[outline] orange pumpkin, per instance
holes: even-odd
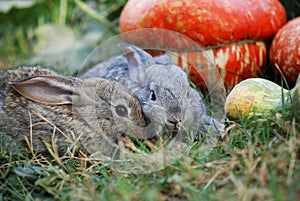
[[[121,33],[142,28],[157,28],[171,30],[182,34],[195,41],[214,56],[213,60],[219,69],[222,76],[225,80],[225,84],[231,88],[237,83],[246,78],[257,77],[260,73],[263,66],[265,65],[267,56],[267,47],[264,41],[274,36],[279,28],[285,24],[286,20],[286,13],[284,8],[278,0],[253,0],[249,1],[233,0],[147,0],[143,1],[137,0],[129,0],[122,11],[120,19],[120,29]],[[180,54],[190,54],[187,61],[191,74],[191,79],[197,84],[201,84],[202,77],[198,75],[197,57],[197,53],[189,51],[182,41],[173,38],[167,34],[154,36],[150,34],[143,37],[134,37],[127,41],[131,43],[142,46],[157,43],[164,47],[172,47],[176,46],[181,48],[176,51]]]
[[[300,72],[300,16],[290,21],[279,30],[275,36],[272,42],[270,49],[269,55],[271,63],[277,72],[275,65],[276,63],[283,74],[286,78],[289,83],[293,85],[295,84],[298,76]]]

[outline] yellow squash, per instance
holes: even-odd
[[[241,82],[234,87],[227,97],[226,101],[225,106],[226,115],[230,118],[236,119],[240,117],[249,117],[253,115],[265,115],[277,113],[281,113],[285,112],[289,117],[296,117],[299,121],[300,117],[300,82],[291,90],[287,90],[283,88],[275,83],[265,79],[259,78],[251,78]]]

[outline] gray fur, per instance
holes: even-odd
[[[134,96],[130,95],[124,87],[118,83],[110,80],[99,78],[93,78],[83,79],[72,77],[63,76],[51,70],[37,66],[31,67],[20,67],[6,70],[0,78],[0,132],[11,136],[16,142],[19,148],[26,148],[25,136],[29,139],[35,151],[45,151],[45,147],[42,139],[50,143],[54,130],[54,125],[59,129],[66,134],[74,133],[79,139],[80,144],[89,154],[98,153],[110,154],[115,150],[114,146],[123,135],[132,132],[133,135],[146,125],[139,102]],[[55,138],[59,149],[66,149],[67,140],[56,128]],[[128,114],[124,116],[120,116],[116,112],[117,105],[123,105],[126,107]],[[39,115],[48,120],[51,124],[40,118]]]
[[[116,56],[93,67],[81,76],[81,78],[94,77],[101,77],[119,82],[132,92],[140,101],[142,105],[143,111],[152,124],[150,125],[154,128],[164,126],[170,131],[175,130],[188,131],[194,136],[202,132],[207,132],[211,131],[217,134],[223,129],[224,125],[208,115],[205,104],[197,91],[191,87],[186,73],[179,67],[175,65],[167,55],[153,57],[149,54],[136,46],[127,44],[122,44],[118,46],[123,49],[126,55]],[[150,97],[154,91],[155,97]]]

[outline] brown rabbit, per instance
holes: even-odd
[[[19,147],[23,148],[27,146],[25,140],[25,135],[28,139],[35,151],[45,151],[45,146],[43,140],[51,143],[52,138],[55,132],[55,139],[58,147],[63,150],[67,143],[66,137],[62,133],[68,134],[73,133],[79,138],[80,145],[90,154],[98,152],[106,155],[116,151],[115,147],[119,138],[126,134],[132,134],[138,136],[146,125],[139,102],[135,97],[129,94],[125,88],[116,82],[100,78],[95,78],[81,79],[74,77],[69,77],[61,75],[49,69],[38,66],[30,67],[24,66],[6,70],[0,78],[0,133],[5,133],[13,138]]]

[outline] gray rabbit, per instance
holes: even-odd
[[[146,125],[139,101],[126,90],[123,86],[116,82],[101,78],[93,78],[83,79],[64,76],[49,69],[38,66],[28,67],[25,66],[6,70],[0,78],[0,132],[5,133],[15,140],[18,146],[22,148],[26,147],[25,135],[35,151],[45,151],[44,141],[51,143],[54,134],[59,149],[64,149],[68,143],[65,134],[72,138],[71,132],[79,139],[80,144],[88,154],[93,154],[97,152],[106,155],[111,154],[116,150],[115,146],[120,138],[125,135],[130,133],[134,136],[137,137]]]
[[[153,57],[143,50],[133,45],[125,44],[119,44],[119,47],[123,49],[126,55],[116,56],[93,67],[84,73],[80,78],[95,77],[101,77],[119,82],[131,91],[141,102],[143,111],[147,118],[148,127],[153,129],[152,136],[164,128],[168,131],[178,133],[178,131],[185,136],[189,135],[190,139],[201,134],[211,132],[217,135],[223,130],[224,125],[214,118],[208,115],[205,104],[197,91],[191,87],[186,73],[179,67],[175,65],[167,55]]]

